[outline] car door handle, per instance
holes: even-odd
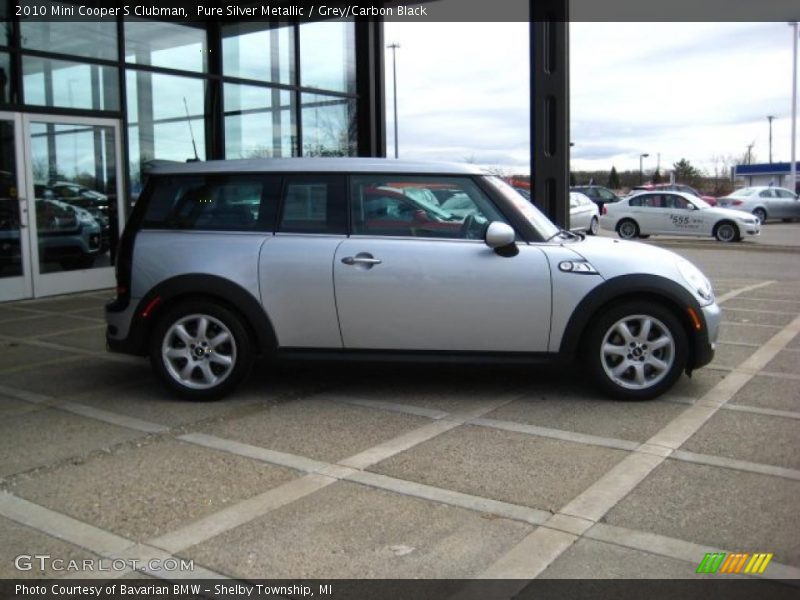
[[[358,256],[353,257],[349,256],[341,259],[341,262],[347,265],[358,265],[356,264],[375,265],[383,263],[380,259],[372,258],[374,257]]]

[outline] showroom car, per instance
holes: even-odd
[[[626,198],[615,204],[607,205],[601,218],[601,226],[605,229],[616,231],[620,238],[632,240],[656,234],[705,237],[713,237],[722,242],[737,242],[747,236],[760,235],[760,222],[756,217],[733,210],[711,206],[701,199],[690,194],[679,192],[661,192],[655,193],[642,192]]]
[[[755,186],[742,188],[718,200],[719,206],[750,213],[757,217],[762,223],[771,218],[787,220],[800,218],[800,198],[787,189],[769,186]]]
[[[688,374],[712,361],[721,315],[708,279],[693,264],[667,250],[632,242],[583,236],[558,228],[509,185],[473,166],[377,159],[311,158],[303,159],[261,159],[162,164],[154,168],[128,220],[117,251],[117,297],[106,305],[108,349],[148,357],[155,372],[172,393],[194,400],[216,399],[230,392],[245,378],[257,356],[269,359],[405,360],[470,363],[577,364],[604,393],[627,400],[651,399],[668,390],[684,372]],[[420,190],[448,189],[471,200],[471,211],[445,216],[420,201]],[[410,216],[399,205],[414,201]],[[414,199],[398,191],[414,188]]]

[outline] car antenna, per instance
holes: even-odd
[[[199,162],[199,157],[197,151],[196,145],[190,118],[187,101],[185,96],[183,96],[183,101],[187,118],[187,123],[189,128],[194,154],[194,158],[186,162]]]

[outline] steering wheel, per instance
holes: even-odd
[[[474,228],[475,230],[476,220],[474,214],[470,213],[465,219],[461,227],[459,234],[461,239],[476,239]]]

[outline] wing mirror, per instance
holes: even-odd
[[[488,224],[485,235],[485,243],[489,248],[496,249],[512,245],[516,238],[515,232],[512,227],[504,223],[495,221]]]
[[[693,211],[691,210],[696,210],[697,207],[693,204],[689,203],[687,206],[688,210]]]

